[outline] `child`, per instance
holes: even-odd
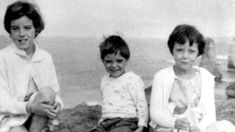
[[[48,116],[51,120],[55,119],[59,111],[62,106],[62,102],[59,96],[59,86],[52,58],[49,53],[39,48],[35,40],[35,39],[45,27],[39,11],[33,4],[27,2],[17,1],[8,6],[5,15],[4,22],[4,26],[14,43],[0,51],[0,122],[0,132],[26,132],[30,129],[30,132],[40,132],[48,125]]]
[[[151,122],[150,124],[154,131],[168,132],[173,131],[182,132],[186,131],[195,132],[201,132],[205,130],[207,126],[208,126],[216,121],[215,107],[214,94],[214,76],[205,69],[203,68],[193,66],[196,60],[199,56],[203,54],[205,46],[204,38],[200,32],[194,27],[190,25],[178,25],[173,31],[170,36],[168,41],[168,45],[170,52],[173,56],[175,61],[175,65],[163,69],[156,73],[154,77],[150,102],[150,112]]]
[[[103,99],[102,102],[102,116],[99,122],[99,127],[92,131],[95,132],[142,132],[147,125],[148,117],[148,109],[144,91],[144,86],[143,82],[140,77],[132,72],[126,72],[126,66],[128,62],[130,56],[130,52],[127,44],[121,37],[113,35],[105,39],[100,45],[100,50],[101,58],[106,70],[109,74],[103,77],[101,83],[101,90]]]

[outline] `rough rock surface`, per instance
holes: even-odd
[[[85,104],[80,104],[73,108],[63,110],[59,115],[59,119],[61,123],[58,130],[55,132],[87,132],[93,128],[97,123],[101,115],[101,107],[97,105],[95,106],[89,106]],[[224,94],[220,94],[215,96],[216,102],[216,108],[217,120],[221,120],[225,119],[231,121],[234,125],[235,123],[235,99],[233,98],[229,98]],[[145,92],[148,100],[151,92],[151,87],[148,87]]]
[[[231,83],[227,86],[229,87],[226,87],[226,92],[225,92],[228,97],[234,98],[235,96],[235,83],[233,83],[235,82]]]
[[[59,115],[60,124],[59,129],[57,132],[87,132],[95,126],[100,118],[101,114],[101,107],[97,105],[98,106],[89,106],[85,104],[80,104],[82,105],[77,105],[76,107],[69,109],[62,110],[62,111]]]

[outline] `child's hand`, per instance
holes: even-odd
[[[139,128],[134,131],[136,132],[143,132],[144,127],[143,126],[139,126],[141,127],[137,127]]]
[[[49,114],[51,114],[51,113],[50,111],[54,109],[54,106],[46,104],[44,104],[39,101],[31,101],[33,102],[29,102],[26,104],[26,108],[29,113],[34,113],[40,115],[45,116]],[[53,113],[52,115],[54,115]]]
[[[60,103],[56,102],[55,103],[53,106],[53,109],[50,110],[50,114],[49,112],[47,116],[51,119],[55,119],[57,116],[61,108],[61,107]]]
[[[190,122],[185,118],[180,118],[182,119],[176,119],[175,123],[175,127],[176,129],[185,130],[189,130],[190,126]]]

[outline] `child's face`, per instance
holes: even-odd
[[[116,78],[124,74],[125,72],[125,68],[127,64],[128,61],[123,57],[121,56],[119,52],[116,54],[108,54],[104,57],[103,62],[106,70],[110,75],[110,77]]]
[[[23,16],[19,18],[11,21],[10,34],[10,36],[15,44],[18,48],[26,51],[32,49],[34,47],[35,29],[33,23],[33,21],[27,17],[25,16]]]
[[[192,43],[194,44],[190,46],[189,41],[186,42],[186,43],[182,45],[182,44],[175,43],[173,50],[173,54],[175,61],[175,66],[180,69],[184,71],[186,71],[191,70],[198,56],[199,51],[198,48],[198,44],[196,43]]]

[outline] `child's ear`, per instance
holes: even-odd
[[[12,38],[11,32],[10,34],[9,32],[9,37]]]
[[[34,37],[35,39],[38,35],[39,34],[38,31],[35,31],[35,35]]]

